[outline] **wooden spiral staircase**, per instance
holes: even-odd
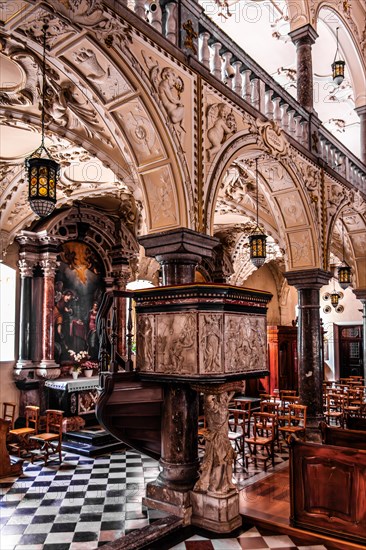
[[[161,440],[161,413],[163,398],[163,386],[155,383],[141,382],[137,373],[133,371],[133,365],[131,356],[132,328],[131,305],[133,293],[126,291],[114,291],[105,294],[98,316],[97,325],[101,343],[99,359],[101,393],[99,397],[96,409],[96,416],[102,426],[113,435],[133,448],[157,460],[160,458]],[[117,340],[119,331],[123,330],[123,326],[118,327],[117,311],[122,307],[127,309],[127,303],[130,303],[126,334],[127,348],[125,358],[117,351]]]

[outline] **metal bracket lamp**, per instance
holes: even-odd
[[[338,86],[342,83],[344,79],[345,67],[345,61],[341,59],[339,52],[339,41],[338,36],[339,26],[336,29],[336,45],[337,43],[336,50],[334,60],[332,64],[332,75],[334,83]]]
[[[266,259],[266,241],[267,237],[261,230],[259,226],[258,215],[259,205],[258,182],[258,159],[255,160],[256,178],[256,226],[253,233],[249,237],[250,259],[253,264],[258,268],[264,264]]]
[[[340,267],[338,267],[338,281],[341,288],[345,290],[351,283],[351,279],[352,271],[351,267],[346,263],[345,258],[344,232],[344,226],[343,213],[342,215],[342,263]]]
[[[46,89],[46,37],[48,25],[43,25],[43,47],[42,70],[42,96],[41,115],[42,133],[41,144],[29,157],[25,159],[25,166],[27,174],[29,187],[28,198],[31,209],[40,217],[44,217],[48,216],[53,212],[56,202],[56,190],[60,167],[58,163],[53,160],[44,144],[45,136],[45,108],[44,104]]]

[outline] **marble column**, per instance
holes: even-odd
[[[42,320],[42,359],[37,369],[37,374],[40,378],[47,379],[54,379],[59,377],[61,373],[60,366],[54,362],[54,312],[55,286],[54,282],[56,269],[58,265],[55,253],[44,253],[42,257],[40,264],[43,270],[43,297]]]
[[[145,503],[155,508],[159,508],[182,517],[188,522],[192,512],[189,492],[197,481],[199,464],[198,457],[197,427],[198,423],[198,393],[191,388],[189,384],[168,382],[164,389],[164,400],[162,418],[162,439],[161,458],[159,463],[161,470],[157,480],[147,485]],[[146,255],[155,257],[162,267],[163,286],[194,283],[196,267],[203,257],[212,257],[214,248],[219,243],[218,239],[187,229],[182,228],[174,230],[140,237],[139,242],[145,249]]]
[[[363,316],[363,372],[364,380],[366,380],[366,289],[356,289],[355,288],[354,293],[359,300],[361,301],[363,308],[362,312]]]
[[[318,36],[312,25],[307,24],[289,33],[290,38],[296,47],[297,59],[297,99],[301,106],[308,110],[310,112],[312,112],[314,107],[313,102],[313,80],[312,57],[312,46],[315,42]]]
[[[366,164],[366,105],[354,109],[358,115],[360,119],[360,141],[361,147],[360,156],[363,163]]]
[[[27,378],[29,370],[33,367],[32,363],[30,339],[31,333],[31,309],[32,289],[33,263],[29,261],[25,258],[21,258],[18,263],[21,278],[20,297],[20,309],[19,332],[19,357],[15,369],[15,374],[17,379],[23,379]]]
[[[323,417],[322,389],[323,377],[323,338],[320,320],[320,308],[319,291],[322,286],[326,285],[331,277],[331,273],[318,269],[288,272],[284,274],[289,284],[296,287],[298,291],[298,340],[297,344],[298,354],[298,381],[300,402],[307,406],[307,422],[309,434],[318,427],[318,423]]]

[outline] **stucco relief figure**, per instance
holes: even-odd
[[[205,437],[206,442],[205,447],[205,453],[200,471],[200,476],[194,488],[195,491],[207,492],[216,495],[224,495],[236,489],[232,481],[232,474],[233,462],[235,458],[235,452],[228,437],[228,404],[234,393],[235,392],[224,392],[219,394],[205,394],[205,402],[204,407],[207,424],[207,433]]]
[[[222,333],[220,325],[221,316],[213,315],[208,314],[203,317],[203,323],[201,341],[201,346],[204,370],[207,373],[219,372],[222,370],[221,359],[221,345]]]
[[[144,50],[141,50],[142,56],[149,71],[149,77],[165,109],[169,119],[176,129],[180,140],[186,131],[183,125],[185,110],[184,104],[181,98],[184,88],[184,84],[182,78],[176,74],[173,68],[167,66],[160,70],[158,62],[150,56],[148,56]]]
[[[211,161],[228,137],[237,131],[237,126],[233,112],[229,105],[222,103],[210,105],[207,111],[208,124],[210,127],[207,133],[208,139],[211,145],[207,152],[209,161]]]

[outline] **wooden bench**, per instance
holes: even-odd
[[[8,431],[9,431],[10,423],[8,420],[4,420],[0,418],[0,478],[14,476],[19,476],[22,472],[22,465],[23,461],[16,457],[11,457],[8,452],[6,442]]]
[[[365,545],[366,541],[366,451],[348,447],[304,442],[291,435],[289,439],[290,459],[290,503],[291,507],[290,524],[294,527],[325,534]]]
[[[338,427],[332,427],[323,422],[322,421],[319,425],[322,435],[322,440],[323,444],[350,448],[355,449],[366,450],[366,431],[345,429]]]

